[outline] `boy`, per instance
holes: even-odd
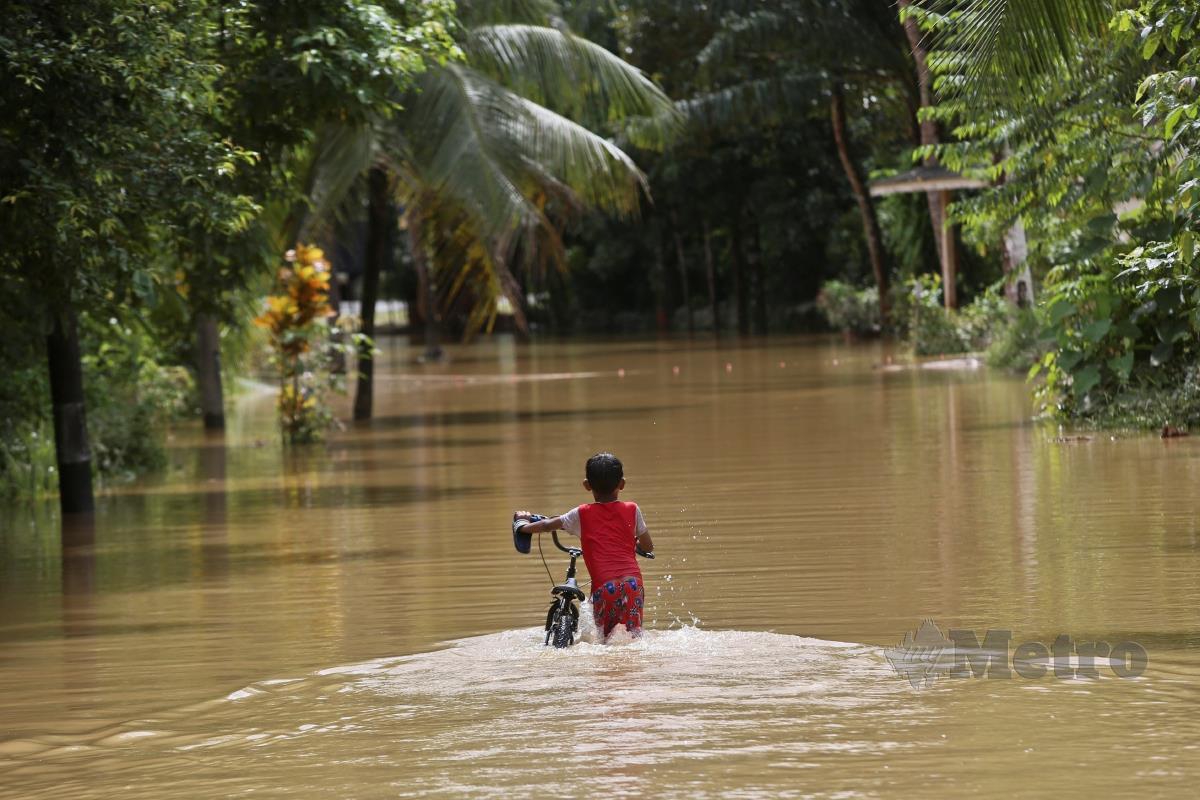
[[[528,534],[559,530],[579,536],[585,563],[592,581],[591,598],[595,623],[603,639],[620,623],[636,637],[640,636],[644,601],[644,589],[635,551],[653,552],[653,543],[639,508],[635,503],[618,501],[618,494],[625,486],[622,462],[611,453],[598,453],[587,460],[583,488],[592,493],[595,502],[580,506],[562,515],[519,526],[519,531]],[[513,522],[533,517],[528,511],[516,511]]]

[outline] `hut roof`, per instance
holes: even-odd
[[[939,166],[935,167],[921,166],[897,175],[871,182],[869,191],[872,196],[881,196],[894,194],[963,189],[982,188],[989,184],[985,181],[972,178]]]

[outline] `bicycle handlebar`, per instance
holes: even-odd
[[[574,550],[578,550],[578,548],[569,548],[562,545],[558,538],[558,531],[552,531],[552,535],[555,546],[560,550],[569,554]],[[655,554],[651,551],[644,551],[639,547],[635,549],[638,556],[649,559],[655,559]]]
[[[529,553],[531,536],[521,532],[523,526],[514,521],[513,529],[514,543],[519,552]],[[570,548],[563,545],[559,540],[557,531],[551,531],[554,544],[558,549],[566,553],[577,555],[582,552],[580,548]],[[649,559],[655,559],[654,551],[645,551],[637,546],[636,551],[638,556]],[[528,522],[539,521],[547,518],[540,515],[532,515]]]
[[[561,544],[558,538],[558,531],[552,531],[552,535],[553,541],[556,547],[560,550],[569,554],[572,552],[572,549],[564,546]]]

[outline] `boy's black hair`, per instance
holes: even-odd
[[[610,494],[616,490],[623,477],[623,464],[614,454],[601,452],[594,455],[586,461],[585,474],[594,492],[603,495]]]

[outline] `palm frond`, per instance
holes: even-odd
[[[726,130],[753,125],[777,124],[792,114],[806,112],[811,104],[820,96],[831,77],[823,73],[789,75],[785,77],[750,80],[698,95],[678,102],[677,106],[689,128],[704,130]]]
[[[774,10],[754,9],[744,16],[728,15],[721,26],[697,55],[697,60],[705,74],[710,75],[719,70],[726,69],[743,61],[748,53],[758,56],[774,52],[794,50],[798,41],[792,26],[797,20]]]
[[[659,142],[669,141],[678,118],[670,98],[641,71],[599,45],[565,31],[542,26],[507,24],[481,26],[471,30],[463,46],[469,64],[502,85],[532,101],[574,120],[585,122],[613,122],[631,117],[640,117],[656,122],[647,135],[653,134]]]
[[[478,228],[486,238],[493,238],[510,228],[521,227],[536,211],[525,197],[518,182],[526,157],[521,144],[512,133],[527,129],[527,111],[520,99],[457,64],[426,72],[420,79],[417,92],[406,102],[404,111],[397,117],[400,157],[406,163],[405,176],[410,191],[443,195],[447,200],[472,211],[479,221]]]
[[[577,194],[590,206],[628,216],[636,215],[639,208],[641,193],[649,190],[645,176],[629,156],[614,144],[580,125],[537,104],[520,98],[527,112],[527,127],[521,136],[529,158],[546,169],[557,181]]]
[[[520,96],[468,68],[454,65],[429,73],[399,119],[414,174],[424,190],[431,189],[480,217],[478,228],[494,239],[509,229],[524,227],[540,214],[527,197],[533,189],[544,186],[550,177],[579,196],[586,204],[624,215],[635,215],[647,182],[635,163],[617,146],[576,123]]]
[[[910,12],[924,15],[933,50],[937,51],[936,70],[952,78],[942,80],[939,85],[944,95],[1015,93],[1060,69],[1077,72],[1082,68],[1078,56],[1080,39],[1094,40],[1103,36],[1113,10],[1111,0],[925,0]]]
[[[377,139],[375,131],[369,126],[330,123],[322,127],[317,136],[311,168],[313,172],[310,218],[323,219],[330,217],[348,196],[359,177],[363,175],[375,160],[377,152]]]

